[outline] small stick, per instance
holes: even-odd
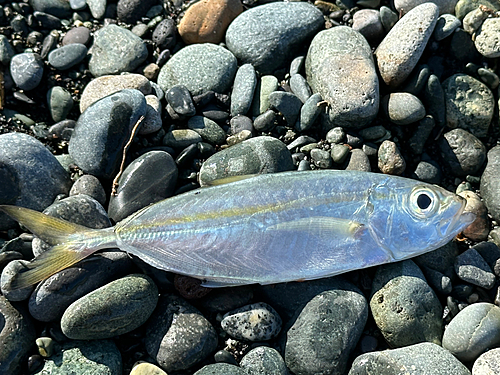
[[[118,181],[121,176],[122,175],[126,157],[126,154],[132,142],[138,128],[142,121],[144,120],[145,116],[141,116],[134,126],[130,137],[123,150],[123,154],[119,172],[114,179],[112,185],[112,190],[111,195],[116,196],[117,194],[117,189],[119,185]]]

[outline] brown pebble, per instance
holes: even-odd
[[[174,286],[181,296],[186,299],[197,299],[201,298],[210,293],[211,289],[201,286],[202,281],[188,276],[180,275],[175,275],[174,280]]]
[[[217,44],[223,41],[227,29],[229,25],[239,14],[243,12],[243,7],[240,0],[201,0],[188,8],[178,27],[178,31],[183,40],[186,44],[203,43],[212,43]]]
[[[485,205],[475,193],[471,191],[464,191],[457,194],[466,199],[467,203],[466,204],[465,211],[469,212],[473,212],[476,216],[476,220],[463,231],[463,235],[472,240],[477,241],[482,241],[487,240],[488,236],[490,223],[489,224],[488,213]]]

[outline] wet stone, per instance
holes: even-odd
[[[196,113],[196,109],[193,102],[191,95],[186,87],[182,85],[177,85],[172,87],[166,91],[165,95],[167,102],[177,114],[187,116],[194,116]]]
[[[456,258],[455,266],[455,270],[459,278],[474,285],[476,285],[489,290],[494,286],[496,279],[488,264],[475,249],[472,248],[467,250]]]
[[[226,138],[226,134],[224,130],[214,121],[202,116],[195,116],[190,118],[187,124],[188,128],[198,133],[204,141],[216,145],[225,143]]]
[[[321,94],[317,93],[312,95],[306,100],[301,108],[300,113],[298,120],[295,124],[295,129],[302,132],[310,129],[323,110],[321,105],[318,105],[322,100]]]
[[[66,70],[71,68],[83,61],[87,55],[88,50],[86,46],[82,44],[76,43],[72,43],[58,48],[52,51],[48,55],[48,61],[50,65],[59,70]]]
[[[231,105],[230,112],[231,116],[244,115],[248,112],[251,106],[257,81],[257,79],[254,67],[250,64],[245,64],[237,69],[234,81],[231,96]]]
[[[275,126],[275,121],[277,117],[276,113],[272,110],[268,110],[266,111],[255,118],[253,123],[253,127],[258,131],[264,132],[272,130]]]
[[[167,133],[163,139],[163,144],[177,150],[185,148],[191,144],[201,142],[202,138],[200,134],[193,130],[189,129],[176,129]]]
[[[10,63],[10,73],[14,82],[17,86],[20,89],[29,91],[35,88],[40,84],[43,74],[43,62],[39,54],[33,53],[23,53],[12,56]]]

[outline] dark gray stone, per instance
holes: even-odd
[[[169,18],[163,20],[158,24],[153,32],[152,36],[152,40],[159,48],[163,50],[167,49],[171,49],[175,46],[176,42],[177,28],[174,20]]]
[[[367,40],[369,43],[374,44],[382,40],[385,35],[384,28],[381,21],[380,14],[379,10],[371,9],[362,9],[354,13],[352,26],[353,30],[360,32]]]
[[[58,48],[52,51],[48,55],[48,61],[50,65],[59,70],[66,70],[71,68],[81,62],[87,55],[88,50],[86,46],[82,44],[77,43],[73,43]]]
[[[226,134],[224,130],[214,121],[206,117],[200,116],[195,116],[190,118],[187,124],[188,128],[196,132],[200,135],[203,140],[209,143],[219,145],[225,143],[226,138]]]
[[[0,61],[3,65],[7,66],[9,65],[12,58],[15,54],[14,50],[10,44],[8,39],[4,34],[0,35]]]
[[[182,85],[177,85],[172,87],[166,91],[165,95],[167,102],[177,114],[187,116],[194,116],[196,113],[196,109],[188,89]]]
[[[500,146],[495,146],[487,153],[487,165],[481,177],[480,191],[482,197],[490,215],[498,222],[500,222],[500,180],[498,177],[500,174]]]
[[[28,91],[34,89],[40,84],[43,74],[43,62],[39,54],[33,53],[23,53],[12,56],[10,63],[10,73],[14,82],[20,89]]]
[[[86,27],[82,26],[78,27],[76,27],[69,30],[63,38],[62,40],[62,44],[63,46],[75,43],[86,45],[90,42],[91,38],[90,34],[90,30]]]
[[[231,130],[231,134],[235,135],[243,130],[247,130],[251,132],[253,131],[253,125],[252,121],[249,117],[240,115],[232,118],[231,118],[230,122]]]
[[[425,108],[420,100],[415,96],[406,92],[402,92],[398,93],[392,93],[382,98],[381,102],[381,106],[388,119],[393,123],[397,125],[406,125],[414,123],[424,118],[426,114]]]
[[[57,17],[53,15],[42,12],[36,11],[33,14],[33,15],[36,21],[40,23],[41,27],[42,28],[47,30],[58,29],[61,27],[61,20]]]
[[[438,163],[429,158],[425,158],[418,163],[416,168],[411,177],[431,184],[440,184],[442,176],[442,172],[440,167]]]
[[[332,164],[332,159],[330,155],[330,152],[316,148],[313,148],[310,152],[311,162],[317,167],[321,169],[326,169],[331,168]]]
[[[414,71],[410,76],[407,81],[403,89],[403,91],[411,94],[415,96],[419,95],[425,87],[427,82],[430,75],[430,70],[427,64],[422,64],[424,65],[417,66]]]
[[[434,118],[431,116],[426,116],[418,122],[417,128],[411,137],[410,137],[408,145],[411,151],[416,155],[421,155],[424,150],[425,144],[431,133],[434,128],[435,124]]]
[[[487,263],[494,272],[496,276],[500,275],[500,248],[493,242],[481,242],[471,247],[476,250]]]
[[[126,23],[133,24],[140,19],[145,16],[147,12],[156,2],[156,0],[119,0],[117,4],[117,16],[119,20]]]
[[[269,96],[269,101],[270,105],[280,112],[284,117],[289,126],[294,126],[296,122],[302,106],[302,101],[294,94],[282,91],[274,91]]]
[[[94,176],[90,175],[83,175],[73,184],[70,190],[69,195],[71,196],[75,195],[84,194],[90,196],[96,200],[103,206],[106,202],[106,194],[102,185],[98,179]]]
[[[451,14],[442,14],[438,19],[433,34],[435,40],[440,41],[446,38],[452,34],[457,28],[461,26],[461,22],[458,18]]]
[[[321,94],[317,93],[310,96],[305,102],[300,111],[300,115],[295,125],[295,129],[302,132],[307,130],[311,128],[316,120],[323,110],[321,105],[318,105],[322,100]]]
[[[167,133],[163,139],[163,144],[177,150],[181,150],[192,144],[201,142],[202,138],[199,133],[195,132],[194,130],[188,129],[176,129]]]
[[[433,117],[439,128],[444,127],[446,120],[445,118],[446,114],[445,95],[443,89],[437,76],[433,74],[431,74],[428,79],[425,88],[423,96],[423,101],[426,107],[427,113]]]
[[[346,170],[350,170],[365,171],[370,172],[371,168],[370,161],[367,155],[360,149],[354,147],[349,154],[347,164],[345,168]]]
[[[275,122],[277,115],[273,110],[268,110],[258,116],[254,119],[253,127],[258,131],[265,132],[272,130],[275,126]]]
[[[68,1],[64,0],[31,0],[30,3],[33,9],[33,10],[51,14],[57,17],[62,18],[69,18],[71,15],[71,9]]]
[[[458,256],[457,257],[455,263],[455,270],[459,278],[467,282],[481,287],[488,290],[492,288],[495,284],[496,279],[489,265],[475,248],[470,248]]]

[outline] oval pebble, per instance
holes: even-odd
[[[189,119],[187,124],[188,128],[198,133],[204,141],[213,144],[223,144],[226,138],[226,134],[224,130],[214,121],[206,117],[200,116],[194,116]]]
[[[161,21],[156,27],[153,32],[152,36],[152,40],[161,50],[170,49],[174,47],[176,43],[177,28],[174,20],[169,18]]]
[[[71,68],[81,62],[87,55],[88,50],[86,46],[82,44],[76,43],[72,43],[55,49],[48,54],[48,61],[50,65],[59,70],[66,70]]]
[[[37,87],[41,82],[43,74],[43,62],[39,54],[33,53],[23,53],[12,56],[10,63],[10,73],[14,82],[20,89],[29,91]]]
[[[230,335],[238,339],[253,341],[264,341],[269,340],[277,336],[281,329],[282,322],[280,316],[272,307],[265,303],[261,302],[241,307],[225,314],[221,322],[221,328]]]
[[[48,90],[47,95],[47,101],[52,119],[56,122],[64,120],[72,109],[74,103],[70,93],[62,87],[58,86],[55,86]]]
[[[304,103],[300,110],[300,114],[296,123],[295,124],[295,129],[301,132],[305,131],[311,128],[321,113],[322,111],[322,107],[319,102],[322,102],[321,94],[317,93],[310,96]]]
[[[297,96],[292,93],[280,91],[276,91],[269,94],[269,101],[270,105],[282,114],[289,126],[294,126],[296,122],[302,106],[302,102]]]
[[[311,89],[305,78],[300,74],[295,74],[290,77],[289,83],[292,91],[304,104],[312,94]]]
[[[488,290],[492,288],[495,284],[496,279],[490,267],[478,251],[473,248],[470,248],[455,258],[455,270],[458,277],[462,280],[481,287]]]
[[[452,34],[457,28],[461,26],[460,20],[452,14],[443,14],[438,18],[433,34],[434,40],[440,41],[446,38]]]
[[[251,350],[241,359],[240,364],[241,368],[247,371],[247,373],[256,375],[260,374],[279,375],[288,375],[289,373],[286,367],[284,360],[278,351],[273,348],[264,346],[260,346]]]
[[[410,10],[423,3],[428,2],[425,0],[394,0],[394,7],[398,13],[401,11],[405,13],[409,12]],[[458,0],[432,0],[431,2],[435,4],[439,7],[439,14],[451,13],[455,13],[455,5]]]
[[[442,346],[462,361],[471,361],[476,359],[482,352],[488,348],[494,347],[500,343],[500,308],[490,303],[481,302],[467,306],[453,318],[444,331]]]
[[[378,167],[383,173],[395,175],[401,175],[405,171],[406,167],[406,163],[397,146],[393,141],[385,140],[380,146],[378,150]]]
[[[231,103],[230,112],[231,116],[246,115],[250,108],[254,94],[255,88],[257,83],[257,79],[254,67],[250,64],[245,64],[238,68],[235,77],[231,97]]]
[[[150,278],[141,274],[135,274],[116,280],[97,289],[72,303],[65,311],[61,319],[61,330],[67,337],[77,340],[93,340],[109,338],[130,332],[145,323],[153,312],[158,301],[158,289]]]
[[[481,177],[480,189],[482,197],[490,215],[498,222],[500,221],[500,181],[498,177],[500,174],[500,146],[496,146],[487,152],[487,165]]]
[[[381,105],[388,119],[393,123],[397,125],[406,125],[414,123],[424,118],[426,114],[425,108],[421,101],[415,96],[407,92],[391,93],[382,98]]]
[[[106,202],[106,194],[102,185],[98,179],[94,176],[90,175],[83,175],[73,184],[70,190],[69,194],[70,196],[82,194],[90,196],[96,200],[103,206]]]
[[[87,45],[90,41],[90,31],[91,30],[86,27],[80,26],[81,27],[76,27],[69,30],[68,31],[65,35],[62,40],[62,44],[63,46],[75,43],[79,43],[85,45]]]
[[[272,92],[277,91],[278,87],[278,81],[276,77],[271,75],[264,75],[258,80],[256,85],[254,97],[252,103],[252,113],[254,117],[256,117],[268,110],[270,106],[269,100],[269,96]]]
[[[166,99],[168,103],[177,114],[187,116],[194,116],[196,113],[196,109],[193,102],[191,95],[187,87],[182,85],[176,85],[167,90],[165,94]]]
[[[472,369],[472,375],[494,375],[500,373],[500,360],[499,362],[500,354],[500,348],[494,348],[496,349],[491,349],[480,355],[474,363]]]
[[[30,2],[30,4],[34,10],[50,14],[60,18],[64,18],[71,17],[71,9],[68,1],[52,0],[34,0]]]
[[[163,122],[162,124],[161,112],[162,114],[160,99],[153,95],[149,95],[145,96],[147,106],[145,117],[140,125],[138,133],[142,135],[152,134],[158,131],[162,128]]]
[[[192,375],[244,375],[247,373],[237,366],[225,363],[216,363],[214,364],[206,365]]]
[[[175,129],[167,133],[163,139],[163,144],[167,146],[171,147],[177,150],[183,149],[192,144],[198,143],[202,141],[200,134],[193,130],[189,129]]]
[[[350,151],[348,156],[347,163],[345,170],[353,170],[371,172],[371,166],[370,161],[367,155],[361,149],[355,148]]]
[[[384,27],[381,21],[380,14],[379,10],[369,9],[361,9],[354,14],[352,21],[353,21],[352,26],[353,30],[360,32],[367,40],[370,43],[375,43],[381,40],[385,35]]]
[[[151,363],[146,362],[142,362],[137,364],[132,368],[132,370],[129,375],[167,375],[167,373],[157,366]]]

